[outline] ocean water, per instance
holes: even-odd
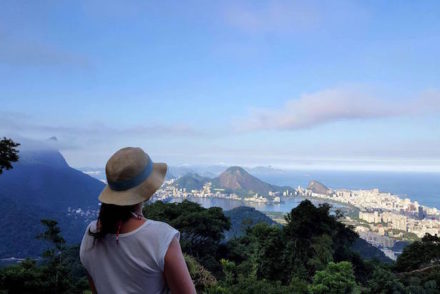
[[[402,197],[407,197],[424,205],[440,209],[440,173],[406,172],[383,172],[361,171],[331,171],[313,170],[309,171],[303,170],[292,170],[288,171],[277,171],[268,173],[260,172],[251,174],[262,180],[275,185],[287,185],[295,188],[299,185],[305,188],[311,180],[316,180],[333,189],[343,188],[352,189],[367,189],[378,188],[384,192],[390,192],[398,195]],[[87,169],[88,173],[95,178],[102,179],[103,174],[92,172]],[[226,207],[229,204],[223,203]]]
[[[275,185],[285,185],[295,187],[299,186],[306,187],[311,180],[316,180],[333,189],[343,188],[352,189],[368,189],[379,188],[379,190],[386,192],[390,192],[401,197],[408,197],[413,201],[417,201],[423,205],[440,209],[440,173],[423,173],[417,172],[413,173],[409,172],[400,173],[394,172],[328,171],[285,171],[276,174],[272,173],[268,174],[259,173],[254,175],[262,180]],[[221,207],[225,210],[229,210],[239,206],[250,206],[260,211],[283,212],[288,212],[299,204],[303,199],[298,197],[292,198],[282,198],[283,202],[279,204],[269,204],[246,202],[234,200],[215,198],[197,198],[191,197],[189,200],[196,202],[207,208],[215,206]],[[173,198],[172,202],[181,202],[182,198]],[[332,203],[332,207],[339,208],[337,204]],[[315,204],[322,203],[314,200]]]
[[[286,171],[278,174],[261,174],[255,175],[260,179],[269,183],[277,185],[288,185],[294,187],[300,186],[306,187],[311,180],[316,180],[333,189],[341,188],[354,189],[366,189],[379,188],[380,191],[393,193],[403,197],[407,197],[414,201],[418,201],[420,204],[440,209],[440,173],[402,172],[376,172],[354,171]]]
[[[264,212],[280,212],[287,213],[291,211],[294,207],[298,206],[300,202],[304,200],[304,198],[298,197],[283,197],[281,203],[274,204],[270,204],[250,202],[246,202],[238,200],[225,199],[221,198],[207,198],[189,197],[188,200],[195,202],[206,208],[213,207],[220,207],[224,210],[229,210],[241,206],[247,206],[255,208],[257,210]],[[179,202],[183,201],[183,198],[171,198],[171,202]],[[336,209],[344,207],[340,205],[335,203],[331,203],[332,207]],[[316,205],[326,202],[326,201],[310,200]]]

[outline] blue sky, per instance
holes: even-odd
[[[60,149],[72,166],[103,166],[110,155],[122,146],[142,146],[154,159],[174,164],[214,164],[271,165],[281,167],[422,170],[440,170],[440,3],[435,1],[100,1],[19,1],[0,1],[0,133],[23,141],[27,139],[40,140],[56,135]]]

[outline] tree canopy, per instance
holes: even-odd
[[[17,148],[20,144],[15,142],[11,139],[4,137],[0,141],[0,174],[2,174],[3,170],[8,170],[13,168],[12,163],[18,161],[19,157],[18,154],[19,152]]]
[[[339,263],[330,262],[325,269],[316,273],[313,279],[313,282],[310,287],[310,292],[314,294],[335,294],[356,293],[360,293],[357,285],[355,279],[351,263],[344,261]]]
[[[54,220],[45,219],[40,221],[46,230],[36,238],[49,242],[49,249],[43,252],[41,262],[35,260],[27,259],[19,264],[7,267],[0,270],[0,289],[5,290],[9,293],[79,293],[88,288],[86,273],[79,261],[79,246],[70,246],[66,247],[64,239],[60,234],[58,223]]]
[[[188,268],[199,292],[212,294],[239,293],[271,293],[275,294],[296,293],[440,293],[439,245],[440,239],[436,236],[427,235],[423,239],[408,246],[395,264],[387,264],[376,261],[366,261],[350,249],[350,245],[356,237],[355,233],[348,227],[339,222],[339,215],[331,213],[329,205],[315,206],[310,201],[304,201],[286,216],[287,224],[283,226],[260,223],[252,227],[248,227],[244,235],[225,241],[223,233],[230,228],[230,222],[220,208],[204,208],[195,203],[184,201],[180,203],[169,203],[157,202],[144,207],[144,214],[149,218],[168,222],[181,232],[181,242]],[[86,273],[79,260],[79,246],[66,245],[56,221],[47,219],[40,221],[46,230],[37,237],[49,243],[51,247],[43,253],[40,262],[28,259],[18,264],[0,269],[0,294],[3,289],[9,293],[80,293],[88,288]]]
[[[440,238],[436,235],[434,236],[427,234],[420,241],[416,241],[406,247],[401,254],[398,259],[396,265],[397,270],[401,272],[406,272],[410,271],[417,270],[423,267],[436,266],[440,266]]]
[[[195,257],[201,264],[209,270],[215,272],[221,271],[221,267],[218,258],[220,243],[224,237],[224,232],[230,228],[230,221],[223,213],[222,209],[218,207],[212,207],[208,209],[202,207],[196,203],[185,200],[181,203],[170,203],[166,204],[160,201],[157,201],[144,207],[143,212],[146,218],[163,221],[178,229],[181,235],[180,239],[183,252]]]

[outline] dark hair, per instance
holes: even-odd
[[[103,239],[106,235],[110,233],[114,234],[118,234],[119,232],[120,225],[128,220],[132,217],[132,213],[137,205],[123,206],[102,203],[101,205],[97,223],[97,227],[95,232],[92,232],[89,227],[89,234],[95,238],[95,241]]]

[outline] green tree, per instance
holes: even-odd
[[[144,207],[143,212],[146,218],[163,221],[169,224],[181,232],[181,236],[180,240],[183,251],[192,256],[205,267],[212,272],[216,273],[221,272],[221,268],[218,256],[219,254],[220,244],[224,237],[224,232],[230,228],[230,221],[223,213],[222,209],[218,207],[212,207],[208,209],[201,207],[199,204],[185,200],[181,203],[165,203],[158,201]]]
[[[426,267],[440,266],[440,237],[434,236],[428,234],[423,237],[421,241],[416,241],[404,248],[403,252],[398,258],[396,262],[396,269],[400,272],[404,272],[413,271],[421,268]]]
[[[43,226],[45,226],[46,230],[42,233],[37,236],[37,239],[43,240],[48,242],[54,245],[54,247],[51,252],[46,252],[51,256],[61,252],[65,247],[65,239],[60,235],[61,231],[58,225],[58,222],[54,220],[48,219],[42,219],[41,222]]]
[[[310,247],[312,254],[311,258],[309,259],[307,264],[311,269],[315,271],[322,270],[326,267],[329,262],[333,261],[333,254],[334,254],[332,246],[333,242],[330,236],[326,234],[322,234],[324,235],[312,238]]]
[[[198,293],[201,293],[205,291],[209,288],[215,287],[217,285],[217,281],[215,277],[207,270],[201,265],[191,256],[184,254],[185,261],[194,284]]]
[[[25,294],[29,293],[37,293],[35,294],[45,293],[47,288],[44,281],[44,274],[41,270],[37,265],[36,261],[27,259],[18,264],[9,266],[1,269],[0,272],[0,293],[21,293]]]
[[[3,137],[3,138],[0,142],[0,174],[2,174],[3,170],[8,170],[13,168],[11,163],[14,162],[18,161],[19,158],[18,153],[19,153],[18,149],[15,148],[20,145],[19,143],[15,143],[12,139],[9,139],[5,137]]]
[[[248,231],[248,235],[252,238],[252,245],[247,249],[251,252],[250,259],[252,263],[252,268],[255,272],[256,277],[259,279],[265,279],[274,281],[283,279],[280,278],[286,275],[282,273],[285,271],[284,263],[285,255],[285,249],[282,231],[278,226],[271,226],[265,223],[261,223],[256,225]]]
[[[275,294],[306,293],[301,291],[301,285],[297,284],[293,285],[284,285],[279,281],[272,281],[264,279],[259,279],[254,275],[248,275],[241,273],[239,269],[232,261],[222,260],[222,264],[225,278],[221,282],[207,290],[206,293],[213,294],[261,294]]]
[[[257,279],[265,279],[271,281],[279,281],[284,285],[288,285],[294,281],[300,281],[311,282],[316,271],[325,269],[329,262],[349,261],[356,266],[355,276],[365,283],[371,270],[358,255],[351,251],[351,246],[357,235],[351,229],[338,221],[340,216],[336,214],[330,214],[330,205],[315,206],[308,200],[301,202],[299,206],[293,209],[286,218],[287,223],[284,227],[271,226],[264,224],[259,224],[246,231],[246,235],[240,238],[230,240],[227,244],[226,258],[236,263],[238,271],[246,276],[251,276]]]
[[[45,264],[43,270],[49,278],[47,283],[50,283],[57,293],[69,287],[68,282],[65,278],[67,274],[67,269],[62,262],[63,252],[65,249],[65,242],[64,238],[60,235],[61,231],[58,225],[58,221],[47,219],[42,219],[41,221],[42,225],[46,228],[45,231],[37,236],[37,239],[43,240],[48,242],[53,246],[42,253],[45,260]]]
[[[86,274],[79,261],[79,246],[66,247],[64,239],[60,234],[60,230],[56,221],[45,219],[41,221],[46,230],[36,238],[47,241],[50,245],[48,249],[42,253],[43,260],[38,264],[35,260],[28,259],[18,264],[0,269],[0,290],[10,293],[73,293],[79,293],[88,288],[88,284],[86,280]]]
[[[388,294],[401,293],[405,293],[405,287],[396,276],[395,274],[390,271],[378,266],[375,269],[371,278],[368,282],[369,293],[376,294]]]
[[[323,267],[331,260],[339,261],[351,259],[351,245],[358,236],[353,230],[338,221],[340,216],[330,214],[330,205],[324,204],[317,207],[313,205],[309,200],[303,201],[285,217],[287,223],[283,228],[288,255],[285,265],[289,270],[291,277],[284,277],[289,280],[294,276],[305,279],[310,279],[314,274],[316,270]]]
[[[432,265],[430,266],[423,266],[422,268],[410,271],[398,273],[397,274],[401,283],[405,285],[408,293],[421,293],[425,294],[432,293],[440,294],[440,288],[437,286],[440,285],[440,265]]]
[[[359,293],[359,288],[355,281],[355,277],[353,272],[352,263],[344,261],[338,263],[330,262],[326,268],[322,271],[318,271],[313,278],[313,282],[310,286],[309,289],[311,293],[341,294],[354,293]]]

